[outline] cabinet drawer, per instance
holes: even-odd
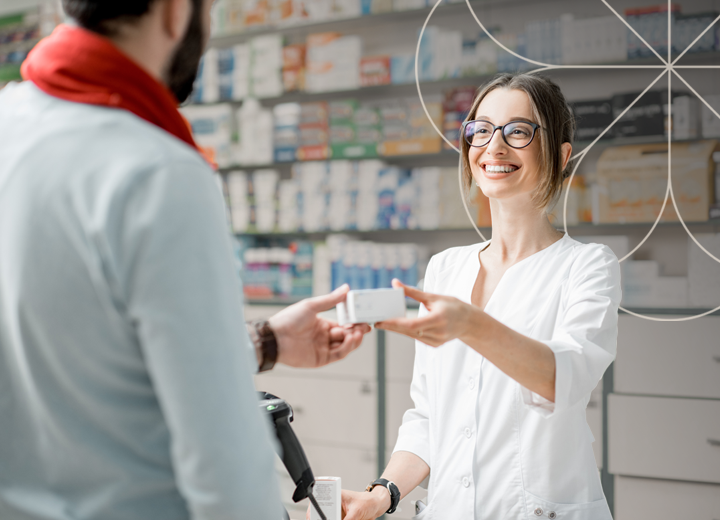
[[[609,440],[609,471],[614,474],[705,482],[720,483],[720,401],[710,400],[625,396],[609,395],[608,424]]]
[[[695,520],[720,520],[720,486],[711,484],[701,484],[626,477],[615,477],[615,520],[655,520],[665,518],[685,518]]]
[[[693,397],[720,398],[720,321],[720,317],[712,316],[685,322],[653,322],[625,315],[620,315],[617,358],[614,364],[614,392],[636,394]]]
[[[257,375],[255,381],[257,390],[267,391],[285,399],[294,409],[295,419],[292,425],[301,442],[326,443],[330,445],[374,449],[377,443],[377,386],[375,380],[357,381],[341,381],[268,375]]]
[[[386,372],[388,381],[405,381],[410,382],[412,379],[414,364],[415,352],[415,340],[403,335],[386,331]],[[415,309],[407,310],[407,318],[416,318],[418,313]]]
[[[398,431],[402,423],[403,417],[407,410],[415,406],[410,396],[410,382],[388,382],[386,390],[387,394],[386,417],[386,446],[390,455],[396,443],[398,435]]]

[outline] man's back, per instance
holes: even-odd
[[[240,292],[232,264],[221,199],[208,168],[189,146],[125,111],[67,102],[48,96],[28,82],[0,92],[0,394],[0,514],[0,518],[100,518],[104,519],[214,517],[280,518],[268,434],[254,400]]]

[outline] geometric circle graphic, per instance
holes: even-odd
[[[471,14],[481,29],[496,45],[517,58],[538,67],[525,73],[532,74],[550,70],[569,69],[656,69],[662,72],[620,113],[606,129],[581,151],[572,156],[571,160],[577,160],[569,179],[563,203],[563,224],[565,233],[568,234],[567,223],[567,208],[569,189],[579,165],[592,148],[660,79],[667,76],[668,90],[668,120],[671,121],[672,114],[671,91],[673,74],[719,119],[720,115],[680,74],[677,69],[719,69],[720,65],[678,65],[677,63],[720,19],[719,15],[674,60],[672,59],[671,0],[668,0],[668,55],[666,60],[605,0],[601,0],[612,13],[660,60],[661,64],[651,65],[558,65],[545,63],[527,58],[509,49],[499,41],[487,30],[474,11],[469,0],[465,0]],[[668,131],[668,145],[667,186],[662,206],[658,215],[645,237],[627,254],[618,261],[622,262],[630,257],[641,247],[654,231],[662,216],[668,201],[671,201],[680,223],[690,238],[702,251],[719,264],[720,259],[708,251],[693,235],[681,215],[673,192],[671,163],[672,153],[672,131]],[[459,154],[458,173],[462,200],[468,217],[473,227],[483,240],[487,240],[478,228],[469,210],[462,186],[462,156],[459,149],[438,129],[426,107],[419,82],[419,59],[420,47],[424,32],[433,14],[443,0],[438,0],[428,14],[419,34],[415,57],[415,82],[422,107],[433,128],[447,144]],[[675,318],[663,318],[643,315],[621,307],[623,311],[636,317],[654,321],[690,321],[720,311],[720,306],[700,314]]]

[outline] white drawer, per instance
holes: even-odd
[[[608,412],[609,452],[609,470],[612,474],[705,482],[720,483],[720,400],[680,399],[669,398],[610,395]]]
[[[415,407],[410,395],[410,382],[388,382],[386,389],[386,444],[389,455],[394,447],[397,440],[399,427],[401,426],[404,413],[409,409]]]
[[[388,381],[397,381],[410,382],[412,379],[415,354],[415,340],[406,336],[390,332],[386,332],[386,375]]]
[[[593,450],[598,468],[602,468],[602,449],[603,445],[602,426],[602,401],[593,401],[592,399],[586,411],[586,418],[594,438]]]
[[[626,315],[620,315],[617,358],[614,364],[614,392],[622,393],[693,397],[720,398],[720,317],[712,316],[685,322],[653,322]]]
[[[615,477],[615,520],[646,520],[669,519],[713,520],[720,520],[720,486],[711,484],[703,484],[624,477]]]
[[[285,399],[294,408],[295,418],[292,426],[302,443],[310,442],[338,446],[364,448],[374,448],[377,444],[377,386],[375,380],[355,381],[340,381],[271,375],[257,375],[255,381],[257,390],[267,391]]]

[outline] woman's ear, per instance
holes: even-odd
[[[562,166],[561,171],[564,171],[570,159],[572,152],[572,143],[566,142],[561,144],[560,155],[561,153],[561,164]]]
[[[159,3],[163,12],[163,23],[166,34],[177,43],[183,39],[188,28],[193,11],[192,0],[165,0]]]

